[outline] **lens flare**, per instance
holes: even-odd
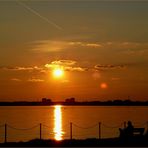
[[[101,83],[100,87],[103,89],[107,89],[108,85],[105,83]]]

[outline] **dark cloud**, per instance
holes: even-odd
[[[35,70],[39,71],[43,70],[43,69],[37,66],[31,67],[18,67],[20,66],[13,67],[5,66],[1,66],[0,69],[3,70],[7,70],[20,71],[31,71]]]
[[[95,70],[106,70],[117,69],[121,69],[127,67],[124,65],[109,65],[111,64],[105,65],[97,64],[96,66],[95,64],[95,68],[94,66]]]

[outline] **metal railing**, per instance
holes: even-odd
[[[122,124],[112,126],[110,125],[105,124],[101,122],[99,122],[90,126],[86,127],[81,126],[75,123],[70,122],[69,127],[69,137],[67,136],[68,139],[74,139],[76,135],[74,133],[74,128],[77,128],[83,130],[89,130],[95,128],[95,130],[98,136],[97,137],[99,139],[103,138],[102,137],[103,131],[104,128],[111,129],[117,129],[122,127],[125,128],[126,126],[126,122],[120,123]],[[4,133],[0,133],[4,136],[4,141],[5,143],[8,142],[8,131],[11,129],[19,131],[27,131],[32,130],[36,128],[38,132],[38,135],[39,139],[43,139],[43,127],[46,128],[47,128],[52,131],[51,127],[50,127],[47,125],[41,123],[39,124],[38,124],[28,128],[18,128],[8,124],[1,124],[0,127],[4,129]],[[141,124],[137,123],[134,125],[139,126],[143,126],[141,127],[145,126],[147,131],[148,129],[148,122],[144,122],[146,123],[139,123]],[[50,132],[50,134],[53,134],[54,136],[55,133]],[[96,137],[95,135],[94,138],[96,138]],[[82,134],[81,131],[80,133]],[[85,137],[87,136],[86,134]],[[109,136],[108,138],[110,138]]]

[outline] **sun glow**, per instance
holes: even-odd
[[[59,78],[63,76],[64,74],[64,73],[63,69],[59,68],[55,69],[53,71],[53,76],[57,78]]]

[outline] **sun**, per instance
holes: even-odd
[[[57,78],[59,78],[63,76],[64,74],[64,73],[63,69],[59,68],[55,69],[53,71],[53,76]]]

